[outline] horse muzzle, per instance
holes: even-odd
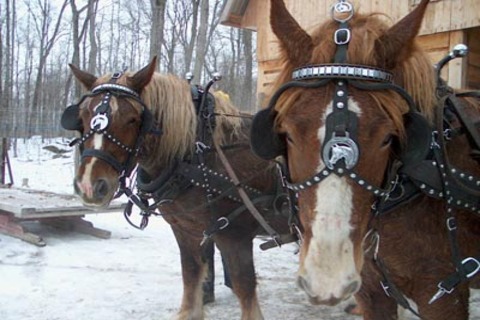
[[[312,289],[308,281],[302,276],[298,276],[296,281],[299,288],[301,288],[307,295],[310,303],[314,305],[321,305],[334,306],[345,300],[349,298],[360,289],[361,282],[354,280],[342,288],[339,295],[330,294],[328,298],[323,298],[316,294]]]
[[[77,177],[74,182],[74,186],[75,192],[81,199],[84,205],[90,207],[103,208],[107,207],[113,198],[116,186],[111,185],[113,184],[106,179],[102,178],[97,179],[92,182],[82,182],[82,179]]]

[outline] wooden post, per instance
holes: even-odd
[[[0,143],[1,151],[0,171],[0,184],[3,185],[5,184],[6,169],[7,153],[8,149],[7,147],[6,138],[2,138]]]

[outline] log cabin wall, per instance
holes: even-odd
[[[480,89],[480,0],[431,0],[426,13],[419,36],[419,42],[429,54],[432,60],[432,64],[437,62],[453,48],[457,43],[466,43],[470,49],[467,59],[455,59],[444,68],[442,75],[453,88],[471,88]],[[257,91],[259,106],[264,107],[268,95],[280,68],[278,58],[278,42],[269,25],[269,18],[270,0],[228,0],[226,8],[221,19],[223,24],[241,28],[246,28],[257,31],[258,86]],[[330,17],[330,9],[335,0],[284,0],[288,9],[301,26],[307,31],[311,30]],[[358,12],[378,12],[387,14],[385,18],[392,24],[400,19],[413,9],[420,0],[351,0]]]

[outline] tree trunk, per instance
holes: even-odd
[[[198,28],[198,16],[199,10],[200,0],[192,0],[192,22],[190,32],[191,37],[185,50],[185,67],[184,74],[192,71],[191,68],[193,56],[194,48],[196,43]]]
[[[150,59],[156,56],[160,59],[162,58],[161,51],[164,38],[164,24],[165,18],[166,0],[150,0],[152,13],[152,19],[150,37]],[[156,68],[159,69],[159,63]]]
[[[245,71],[242,94],[241,95],[243,98],[242,104],[245,108],[251,112],[255,110],[252,97],[254,93],[253,90],[253,85],[252,81],[253,75],[253,66],[252,43],[252,32],[248,30],[242,30],[244,46],[245,67]]]
[[[195,79],[201,83],[202,79],[202,73],[205,61],[205,57],[207,50],[208,46],[207,41],[207,37],[209,17],[209,0],[201,0],[200,11],[200,23],[198,31],[198,35],[197,48],[195,58],[195,62],[193,74]]]
[[[96,62],[98,49],[96,39],[96,26],[95,28],[96,20],[96,15],[98,4],[98,0],[89,0],[88,5],[87,16],[89,20],[89,36],[90,50],[88,64],[88,72],[95,74],[97,70],[96,69]]]

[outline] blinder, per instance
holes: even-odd
[[[431,150],[432,136],[432,128],[424,116],[417,112],[408,112],[403,117],[406,136],[405,143],[401,147],[399,158],[404,166],[414,165],[426,159]]]
[[[79,115],[80,104],[75,104],[67,107],[62,114],[61,119],[61,125],[64,129],[69,130],[83,132],[83,125]]]
[[[267,160],[271,160],[286,153],[286,148],[285,137],[276,133],[274,127],[275,123],[276,111],[271,108],[259,111],[254,117],[252,123],[250,139],[251,146],[254,153],[261,158]]]

